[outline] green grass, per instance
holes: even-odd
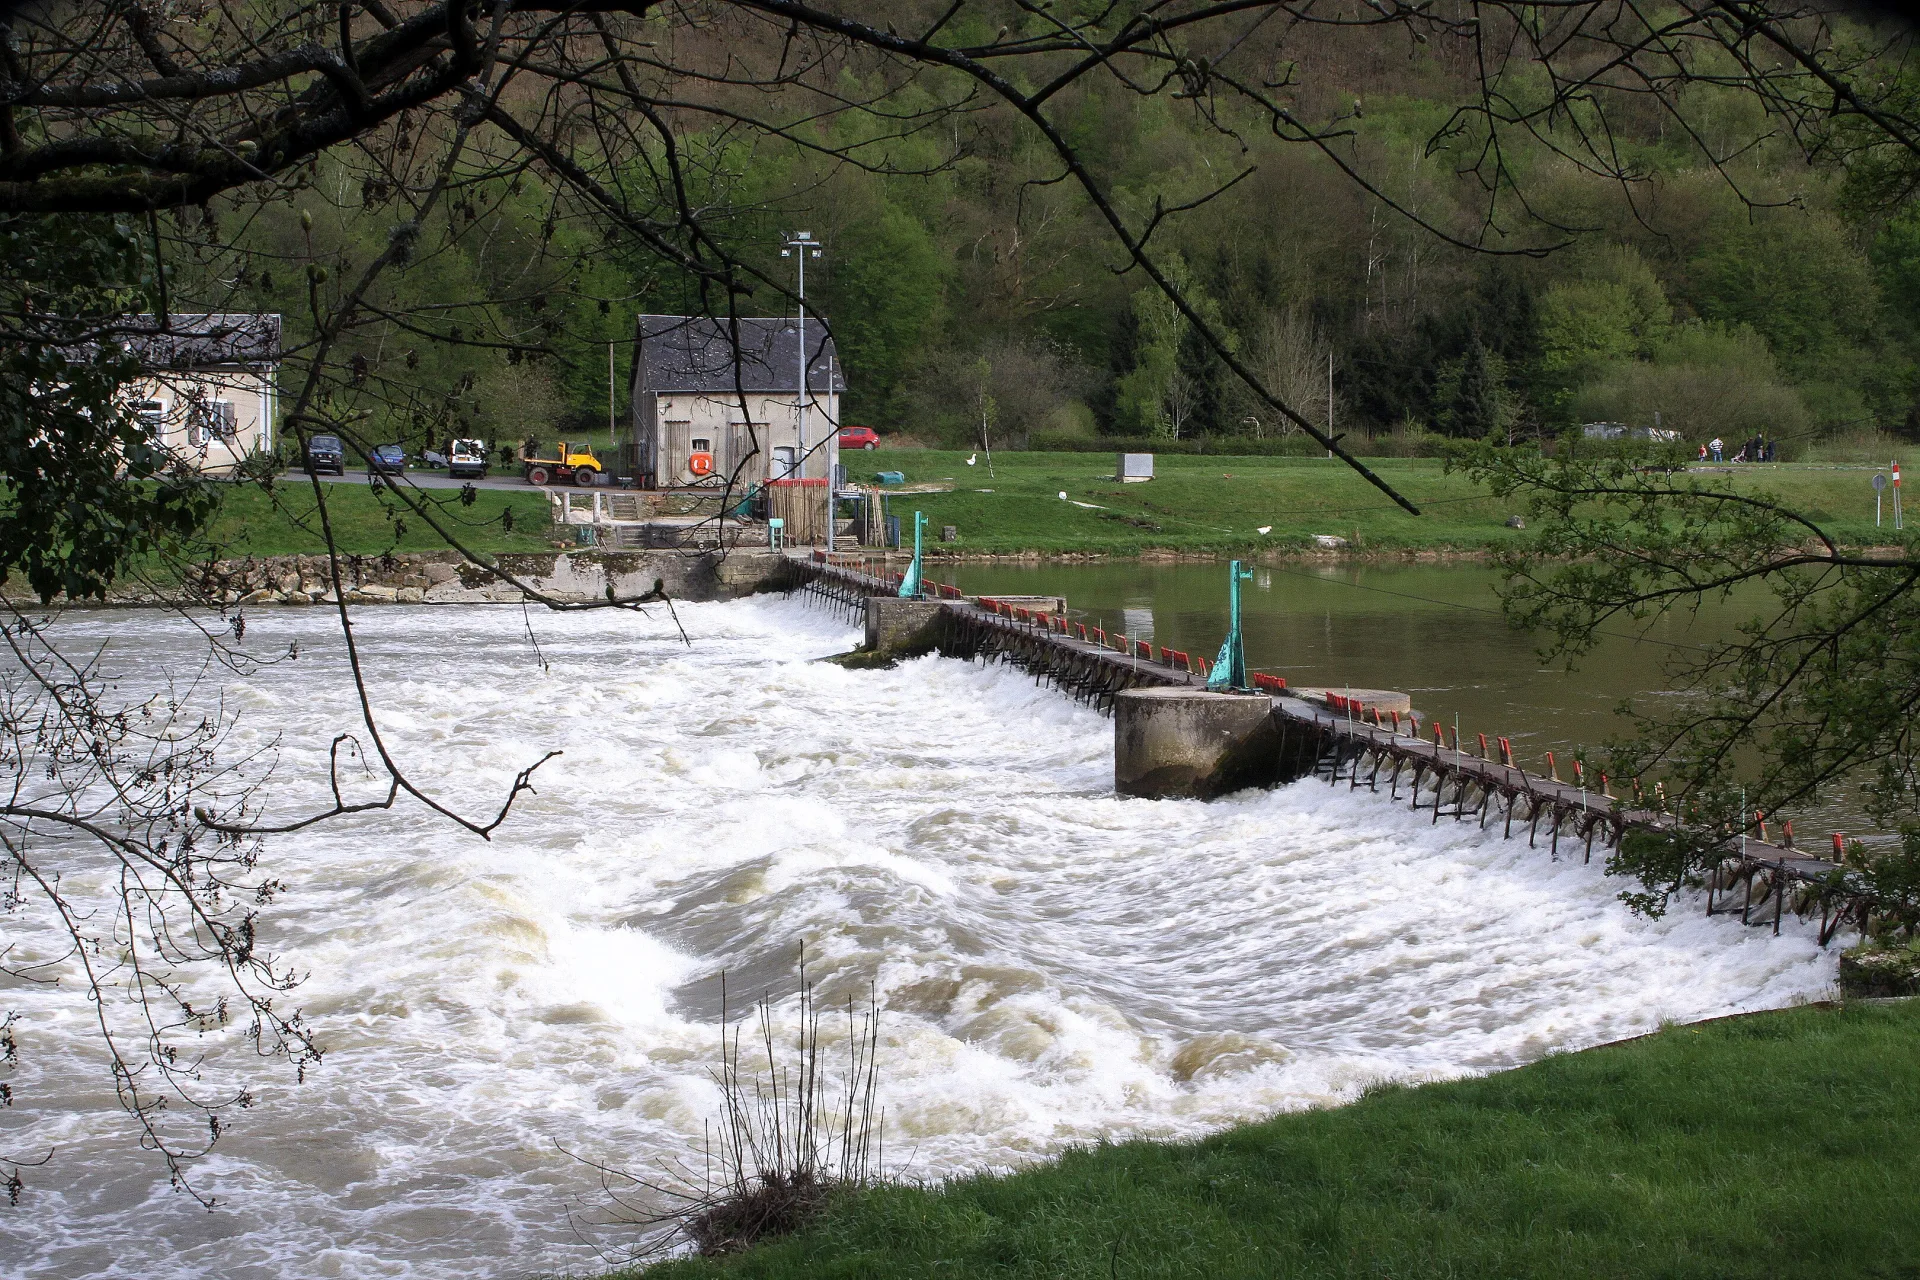
[[[1800,1009],[1683,1028],[1470,1081],[1374,1091],[1348,1108],[1293,1114],[1186,1145],[1134,1142],[1085,1150],[1017,1175],[961,1180],[938,1190],[895,1187],[844,1197],[809,1231],[727,1259],[677,1261],[646,1271],[650,1280],[777,1278],[1042,1277],[1475,1277],[1920,1277],[1920,1003]]]
[[[1499,502],[1431,459],[1369,459],[1369,466],[1424,509],[1421,517],[1408,516],[1343,464],[1320,458],[1157,457],[1154,481],[1123,486],[1108,479],[1114,461],[1106,455],[1074,453],[998,453],[989,477],[983,457],[967,467],[965,452],[883,449],[844,455],[851,480],[868,484],[877,470],[903,470],[910,483],[952,483],[952,492],[893,495],[888,506],[908,527],[914,510],[926,512],[934,539],[943,524],[958,526],[960,553],[1101,553],[1125,557],[1155,550],[1201,553],[1310,547],[1314,533],[1357,539],[1362,551],[1483,550],[1516,544],[1528,535],[1505,527],[1515,504]],[[279,479],[270,495],[253,485],[232,486],[208,535],[220,556],[314,553],[323,550],[309,485],[298,476]],[[1744,491],[1771,487],[1853,545],[1893,540],[1890,505],[1887,528],[1876,535],[1868,469],[1787,464],[1735,469],[1731,482]],[[548,498],[537,491],[481,490],[475,507],[462,508],[454,490],[418,490],[476,550],[489,553],[551,550]],[[358,483],[328,486],[329,507],[341,549],[354,554],[441,549],[445,542],[394,499]],[[508,534],[499,521],[504,507],[514,512],[515,530]]]
[[[1343,463],[1320,458],[1159,456],[1153,482],[1123,485],[1110,480],[1115,461],[1108,455],[1069,453],[996,453],[991,478],[982,456],[966,466],[967,452],[884,449],[842,455],[852,481],[871,484],[875,471],[902,470],[910,483],[953,482],[953,492],[895,495],[888,504],[910,535],[913,510],[925,511],[935,539],[942,524],[958,527],[960,552],[1094,552],[1127,556],[1154,549],[1196,552],[1238,551],[1256,547],[1303,548],[1319,533],[1356,539],[1363,550],[1482,549],[1514,545],[1527,535],[1504,526],[1519,506],[1497,500],[1432,459],[1366,459],[1368,466],[1423,509],[1421,517],[1410,517]],[[1870,470],[1782,464],[1735,468],[1731,482],[1742,492],[1771,487],[1853,543],[1875,541]],[[1890,512],[1884,539],[1892,539]]]
[[[222,486],[222,506],[205,534],[217,557],[228,558],[321,553],[325,548],[312,487],[303,476],[276,479],[271,491],[253,483]],[[432,503],[435,516],[471,548],[488,553],[552,550],[552,525],[547,496],[539,491],[481,490],[473,507],[461,507],[457,490],[412,490],[415,499]],[[365,483],[326,484],[327,509],[338,547],[347,554],[443,550],[448,542],[392,495],[375,492]],[[500,519],[503,509],[513,511],[514,532],[506,532]]]

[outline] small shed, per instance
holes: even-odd
[[[736,490],[783,479],[826,482],[834,474],[844,373],[826,325],[811,315],[804,321],[804,354],[801,322],[795,317],[744,317],[735,319],[645,314],[637,318],[631,377],[631,407],[621,465],[644,489],[723,484],[731,479]]]

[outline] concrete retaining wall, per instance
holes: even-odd
[[[788,586],[789,563],[784,555],[764,550],[732,550],[724,556],[711,552],[691,555],[673,551],[532,553],[499,556],[495,563],[544,595],[571,603],[605,599],[609,584],[620,597],[643,595],[659,581],[676,600],[729,599]],[[176,603],[249,606],[273,604],[297,606],[335,602],[327,557],[303,555],[225,560],[202,566],[184,583],[157,591],[140,584],[127,584],[111,593],[108,604],[137,605]],[[340,573],[348,603],[485,603],[522,601],[521,589],[451,552],[340,557]]]

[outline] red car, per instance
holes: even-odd
[[[877,447],[880,438],[873,429],[863,426],[848,426],[839,431],[838,444],[841,449],[860,449],[871,450]]]

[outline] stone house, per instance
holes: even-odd
[[[211,473],[230,471],[252,454],[273,451],[277,413],[277,378],[281,349],[281,317],[277,314],[203,313],[170,315],[164,328],[156,316],[140,316],[138,328],[122,340],[141,363],[143,377],[127,389],[135,413],[146,423],[149,434],[192,465]]]
[[[737,330],[724,319],[643,314],[637,318],[630,385],[631,409],[619,467],[645,489],[721,483],[739,468],[736,489],[784,479],[828,480],[834,473],[844,374],[825,326],[811,316],[804,325],[807,367],[803,442],[800,385],[801,338],[796,318],[738,318]]]

